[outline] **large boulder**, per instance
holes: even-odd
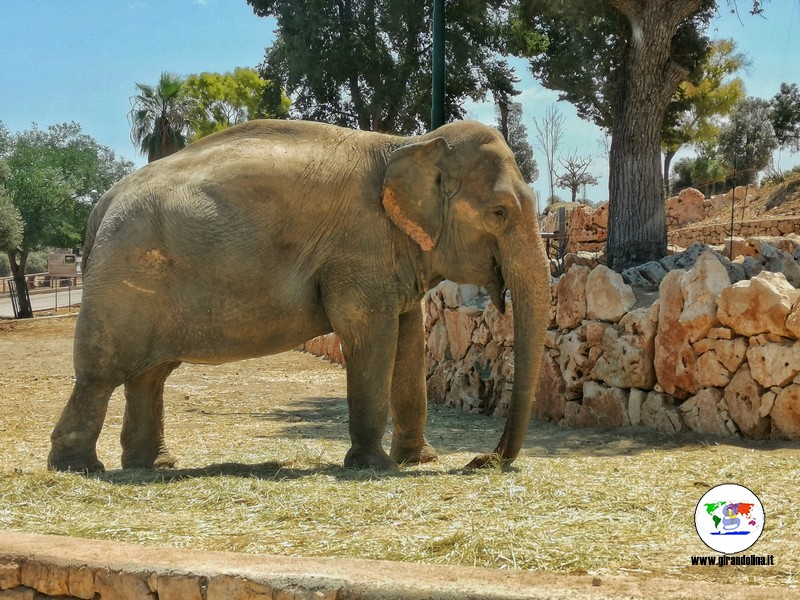
[[[650,389],[656,382],[656,375],[654,366],[655,344],[657,326],[658,306],[645,309],[638,309],[630,312],[624,316],[617,327],[610,326],[605,328],[601,345],[603,351],[597,360],[591,373],[591,378],[604,381],[609,387]]]
[[[672,397],[666,394],[655,392],[650,392],[647,396],[641,407],[641,424],[664,433],[675,433],[683,429],[683,424],[680,416],[676,408],[673,404],[674,401]]]
[[[748,349],[746,355],[753,379],[766,388],[777,386],[784,386],[794,379],[800,372],[800,345],[796,343],[768,343],[761,345],[756,345]]]
[[[679,406],[679,410],[683,418],[683,422],[691,429],[699,433],[726,436],[732,433],[727,424],[729,417],[726,404],[722,390],[715,388],[705,388],[698,391],[697,395],[691,397]]]
[[[749,281],[740,281],[723,290],[717,299],[718,309],[717,315],[720,321],[741,335],[752,336],[762,333],[773,333],[780,336],[789,337],[793,335],[786,325],[786,320],[792,310],[793,305],[800,297],[800,291],[790,285],[783,274],[764,271]]]
[[[787,439],[800,439],[800,385],[794,384],[783,389],[777,396],[770,412],[772,423],[772,437]]]
[[[654,365],[658,382],[667,393],[683,399],[701,389],[698,380],[697,358],[690,342],[689,330],[681,323],[680,316],[684,309],[684,301],[681,283],[682,277],[686,272],[677,268],[666,275],[659,288],[659,312],[657,332],[655,340],[655,352]]]
[[[557,294],[556,323],[560,329],[570,329],[575,327],[585,318],[587,313],[586,282],[591,272],[590,268],[574,264],[560,279],[557,288]]]
[[[705,336],[711,328],[719,324],[717,313],[717,299],[722,290],[730,286],[730,278],[726,269],[718,259],[713,251],[706,251],[700,257],[692,268],[682,276],[680,284],[684,299],[684,307],[679,318],[680,323],[687,331],[690,341],[695,342]]]
[[[617,388],[609,388],[595,381],[586,381],[583,388],[583,395],[581,403],[573,402],[568,403],[568,408],[565,413],[565,422],[567,426],[578,427],[617,427],[631,425],[627,414],[628,396],[627,391]]]
[[[590,272],[587,278],[585,287],[586,291],[587,313],[587,318],[605,321],[616,322],[620,320],[636,302],[636,297],[631,287],[624,282],[622,276],[604,265],[600,265]]]
[[[737,372],[732,379],[730,384],[725,388],[724,393],[730,415],[744,436],[750,438],[761,438],[766,437],[770,429],[770,418],[760,415],[761,403],[761,398],[764,393],[764,389],[752,376],[749,366],[746,362]]]
[[[579,398],[584,384],[589,378],[597,355],[591,352],[591,346],[587,343],[585,335],[585,327],[581,326],[560,336],[557,341],[559,353],[558,360],[562,378],[564,382],[567,396],[570,399]]]
[[[447,335],[450,345],[450,350],[452,358],[457,361],[462,359],[466,354],[472,342],[472,336],[476,326],[476,318],[481,315],[482,311],[474,306],[462,306],[455,310],[449,309],[444,311],[444,319],[447,329]]]
[[[541,370],[532,410],[533,419],[558,422],[564,417],[564,409],[566,402],[566,387],[556,359],[546,354],[543,358]]]
[[[693,188],[684,188],[676,197],[672,197],[667,200],[665,204],[665,211],[668,222],[674,225],[684,225],[701,221],[706,217],[706,203],[704,195],[698,190]]]

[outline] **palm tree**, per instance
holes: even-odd
[[[185,81],[181,76],[163,71],[157,86],[136,83],[139,94],[131,98],[132,107],[129,116],[131,127],[131,139],[140,151],[148,156],[148,162],[152,162],[176,152],[186,146],[189,132],[188,117],[193,102],[181,92]]]

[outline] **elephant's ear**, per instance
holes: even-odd
[[[390,156],[385,175],[382,202],[387,214],[394,224],[407,234],[425,251],[433,250],[441,233],[443,217],[442,186],[443,173],[442,160],[451,149],[443,138],[435,138],[429,141],[408,145],[395,150]]]

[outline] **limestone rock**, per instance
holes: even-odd
[[[717,299],[718,309],[717,315],[720,321],[741,335],[750,336],[768,332],[787,337],[793,334],[786,328],[786,321],[792,309],[794,302],[800,298],[800,291],[794,289],[781,273],[763,272],[751,280],[739,282],[723,290]]]
[[[772,423],[772,437],[787,439],[800,439],[800,385],[793,384],[783,389],[776,397],[770,414]]]
[[[533,419],[558,422],[564,417],[564,410],[566,402],[566,387],[557,362],[554,358],[544,355],[532,412]]]
[[[752,240],[737,236],[729,237],[725,237],[724,248],[726,255],[737,257],[749,257],[760,258],[761,254],[757,243]]]
[[[783,390],[780,388],[776,388],[775,387],[776,391],[770,390],[764,393],[761,398],[761,402],[759,410],[759,416],[764,417],[768,417],[772,409],[776,398],[778,393]]]
[[[715,388],[703,388],[694,396],[690,398],[678,407],[684,422],[691,430],[700,433],[725,436],[731,434],[726,424],[728,416],[727,408],[722,390]]]
[[[430,330],[427,340],[427,347],[428,351],[435,362],[442,362],[445,358],[449,358],[449,343],[447,330],[447,326],[444,320],[438,320]]]
[[[578,398],[585,382],[589,377],[594,364],[590,361],[590,346],[586,341],[583,327],[579,327],[561,336],[558,341],[559,355],[559,366],[569,399]]]
[[[628,396],[624,390],[617,388],[610,388],[594,381],[587,381],[584,385],[582,402],[578,406],[578,410],[570,415],[568,419],[566,414],[567,425],[577,427],[615,427],[631,425],[627,413]]]
[[[748,365],[744,364],[733,377],[730,384],[725,388],[724,394],[730,415],[745,437],[752,438],[763,438],[768,434],[770,427],[770,418],[760,416],[760,404],[764,389],[753,378]]]
[[[785,321],[785,326],[794,338],[800,339],[800,299],[794,303],[790,312]]]
[[[650,389],[656,382],[654,364],[657,309],[646,309],[637,309],[626,314],[619,323],[619,328],[607,327],[604,332],[602,342],[603,352],[597,359],[591,374],[592,379],[602,380],[609,387]]]
[[[704,337],[711,328],[719,324],[717,316],[717,298],[724,289],[730,286],[730,279],[727,271],[712,251],[704,252],[692,268],[682,276],[680,284],[684,300],[684,307],[680,315],[679,320],[688,333],[690,341],[694,342]]]
[[[650,392],[641,407],[641,423],[649,428],[666,433],[673,433],[683,430],[683,425],[680,416],[673,403],[672,397],[666,394]]]
[[[584,266],[592,269],[597,266],[597,258],[593,253],[585,252],[570,252],[565,255],[563,261],[563,269],[565,273],[574,265]]]
[[[628,403],[628,414],[631,425],[639,425],[641,422],[641,408],[647,396],[647,392],[640,389],[631,389],[629,394]]]
[[[622,317],[636,302],[636,297],[631,287],[624,282],[622,276],[604,265],[600,265],[590,272],[586,281],[587,318],[615,322],[619,321]]]
[[[727,370],[718,358],[715,351],[711,350],[703,354],[697,359],[698,375],[698,381],[699,385],[705,388],[724,387],[730,382],[732,376],[731,372]]]
[[[670,271],[661,284],[659,290],[659,310],[657,334],[655,339],[654,364],[658,382],[667,393],[682,398],[694,393],[699,389],[697,366],[697,358],[690,343],[689,332],[679,320],[684,307],[681,279],[686,272],[681,269]]]
[[[743,337],[738,337],[734,339],[719,339],[715,340],[714,349],[717,358],[730,373],[734,373],[738,370],[745,358],[748,347],[747,341]]]
[[[513,346],[514,340],[513,317],[513,303],[506,301],[506,312],[502,315],[494,305],[490,303],[483,312],[483,319],[490,331],[493,340],[499,344],[509,346]]]
[[[570,268],[559,280],[557,292],[558,301],[556,312],[556,323],[560,329],[570,329],[575,327],[585,318],[587,313],[586,282],[592,270],[587,267],[576,265]]]
[[[557,319],[556,321],[558,302],[558,286],[559,280],[554,277],[550,277],[550,303],[549,310],[547,314],[548,324],[548,328],[557,328]]]
[[[461,304],[459,284],[448,280],[443,280],[437,287],[435,291],[437,291],[445,307],[453,309],[457,309]]]
[[[610,203],[606,202],[595,208],[592,214],[592,219],[595,226],[600,228],[607,229],[608,227],[609,204]]]
[[[686,188],[680,192],[678,196],[670,198],[665,202],[665,210],[667,218],[673,223],[677,225],[683,225],[704,220],[706,214],[705,199],[703,194],[696,189],[692,188]]]
[[[762,345],[754,346],[748,349],[746,354],[752,377],[760,384],[765,387],[784,386],[794,379],[800,371],[800,346],[796,343],[785,344],[777,343],[769,343]]]

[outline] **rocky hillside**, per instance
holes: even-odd
[[[762,188],[752,186],[748,187],[746,197],[742,192],[744,187],[737,188],[734,209],[734,219],[738,221],[745,221],[784,216],[800,216],[800,176],[787,182],[778,185]],[[712,197],[706,218],[692,225],[703,225],[722,224],[730,222],[731,216],[731,197],[730,193]]]

